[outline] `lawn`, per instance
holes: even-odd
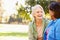
[[[23,37],[27,37],[28,35],[28,33],[18,33],[12,32],[10,33],[0,33],[0,36],[16,36]]]

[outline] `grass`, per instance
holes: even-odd
[[[28,33],[16,33],[12,32],[10,33],[0,33],[0,36],[16,36],[23,37],[27,37],[28,35]]]

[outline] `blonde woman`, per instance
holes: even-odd
[[[45,31],[43,31],[46,26],[48,22],[47,21],[44,17],[45,14],[43,9],[42,6],[38,5],[34,5],[36,6],[32,7],[32,13],[33,19],[31,23],[30,21],[29,30],[29,40],[43,40],[43,32]]]

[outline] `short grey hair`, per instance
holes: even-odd
[[[43,16],[45,16],[44,10],[42,6],[38,4],[32,7],[32,13],[31,14],[35,13],[34,12],[34,10],[36,10],[38,8],[42,9],[43,13]]]

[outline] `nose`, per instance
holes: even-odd
[[[40,12],[37,14],[42,15],[42,13]]]

